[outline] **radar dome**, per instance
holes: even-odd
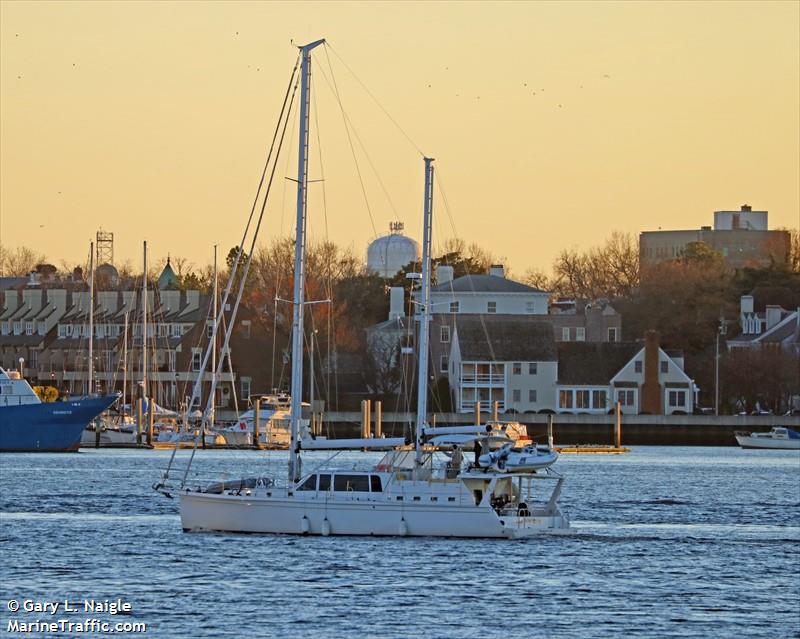
[[[384,278],[391,278],[409,263],[418,259],[419,249],[416,241],[402,234],[404,226],[401,222],[392,222],[390,226],[390,233],[378,238],[369,244],[367,251],[367,270]]]

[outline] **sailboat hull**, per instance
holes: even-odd
[[[569,527],[569,522],[560,512],[542,513],[533,512],[526,517],[500,515],[491,507],[473,505],[415,504],[375,501],[368,506],[363,501],[345,500],[302,500],[289,496],[258,497],[253,495],[212,494],[187,491],[181,494],[181,520],[184,531],[213,531],[242,533],[313,535],[470,537],[475,538],[514,538],[531,536],[538,533],[563,531]]]

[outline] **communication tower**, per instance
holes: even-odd
[[[114,241],[112,232],[107,232],[99,229],[96,234],[96,263],[99,265],[106,264],[113,265],[114,259]]]

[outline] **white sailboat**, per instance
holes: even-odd
[[[288,479],[283,485],[270,478],[253,477],[201,486],[188,481],[189,466],[177,470],[171,462],[156,489],[167,494],[178,493],[182,526],[185,531],[213,531],[326,535],[367,535],[520,538],[543,532],[563,531],[569,527],[568,518],[560,511],[557,501],[565,479],[548,468],[539,472],[512,472],[480,464],[464,466],[460,446],[441,467],[436,461],[437,446],[426,440],[427,414],[427,350],[428,346],[433,176],[433,159],[425,158],[422,292],[418,318],[420,322],[418,400],[414,451],[404,449],[406,442],[401,438],[345,440],[312,439],[301,419],[307,167],[311,51],[325,42],[321,39],[301,47],[300,109],[292,346],[292,372]],[[326,469],[303,475],[301,468],[301,451],[348,447],[370,449],[391,449],[377,465],[366,471]],[[183,474],[178,490],[170,488],[170,471]],[[472,439],[489,440],[485,432]]]

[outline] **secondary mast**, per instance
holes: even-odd
[[[88,390],[87,395],[92,395],[93,391],[93,349],[94,327],[94,243],[90,242],[90,249],[89,274],[89,331],[88,354]]]
[[[299,438],[301,418],[303,379],[304,296],[306,227],[307,185],[310,91],[311,87],[310,55],[311,50],[324,43],[324,38],[301,47],[301,73],[300,118],[298,149],[297,201],[293,304],[292,353],[291,409],[290,432],[290,452],[288,472],[288,480],[293,483],[300,479],[299,447]]]
[[[432,208],[433,191],[434,159],[425,157],[425,184],[423,210],[422,282],[421,287],[420,311],[417,316],[420,321],[418,352],[418,395],[415,437],[415,449],[416,455],[415,476],[422,463],[423,446],[422,433],[427,421],[427,389],[428,367],[428,353],[430,310],[429,306],[430,290]]]

